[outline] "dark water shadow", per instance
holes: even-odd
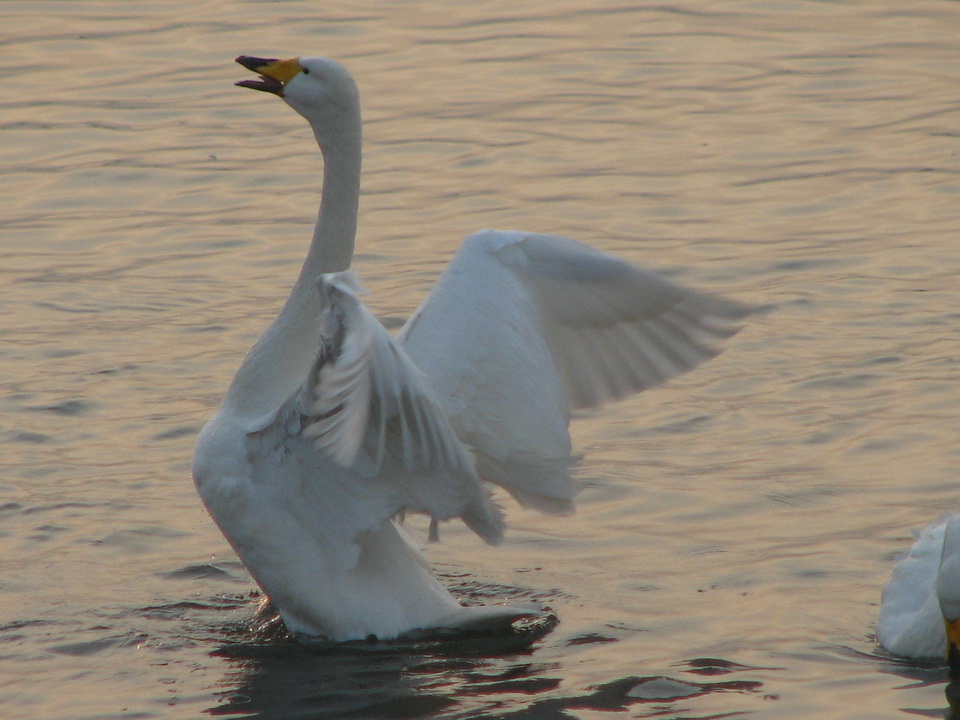
[[[246,632],[238,627],[236,641],[224,644],[212,654],[229,659],[232,668],[224,682],[235,688],[220,694],[220,702],[205,712],[214,716],[293,720],[347,718],[427,718],[458,715],[458,711],[475,704],[469,699],[534,695],[555,689],[560,684],[555,663],[533,661],[534,646],[559,623],[557,616],[547,609],[540,617],[515,623],[509,631],[431,633],[394,641],[360,641],[345,643],[299,642],[288,635],[277,617],[268,618]]]
[[[479,583],[468,576],[447,576],[443,578],[462,603],[533,602],[544,608],[540,616],[519,620],[508,631],[432,632],[388,642],[374,640],[330,644],[313,639],[307,644],[292,638],[270,604],[263,603],[253,619],[229,624],[213,621],[207,612],[193,616],[195,635],[217,642],[212,655],[227,663],[215,704],[205,709],[206,715],[264,720],[350,720],[438,719],[569,720],[593,713],[630,712],[632,717],[661,717],[673,708],[687,718],[741,717],[747,712],[716,713],[715,692],[757,696],[763,685],[749,676],[759,670],[720,658],[679,659],[671,676],[643,673],[642,661],[628,669],[615,662],[606,681],[584,687],[570,682],[568,659],[579,655],[584,645],[617,646],[623,637],[614,626],[605,626],[562,639],[552,632],[561,621],[549,608],[551,603],[570,599],[560,591]],[[190,567],[188,572],[205,577],[212,571]],[[256,595],[232,599],[250,606]],[[697,707],[707,710],[700,715],[692,710]]]
[[[454,720],[473,718],[498,718],[513,720],[569,720],[582,717],[583,711],[620,712],[631,709],[633,717],[662,717],[666,707],[717,692],[751,694],[761,692],[762,682],[728,677],[757,669],[715,658],[700,658],[677,663],[681,673],[698,677],[691,679],[657,676],[628,675],[578,691],[562,690],[564,669],[556,657],[549,660],[537,658],[543,641],[560,621],[548,610],[542,617],[517,623],[510,632],[447,633],[388,642],[378,641],[304,645],[290,637],[276,617],[265,619],[258,628],[237,629],[237,640],[223,644],[214,654],[227,659],[233,665],[223,683],[233,688],[220,694],[218,703],[205,711],[212,716],[294,720],[447,718]],[[719,718],[744,715],[734,712],[685,717]],[[568,642],[569,646],[581,644],[578,637]],[[617,638],[605,637],[604,642],[617,642]]]
[[[953,676],[945,661],[910,659],[894,656],[878,645],[872,654],[850,650],[855,656],[877,664],[881,672],[902,678],[905,682],[898,689],[906,690],[943,685],[946,705],[934,708],[900,707],[903,713],[920,717],[945,718],[952,720],[960,720],[960,685],[957,684],[959,678]]]

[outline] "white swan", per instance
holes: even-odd
[[[956,659],[960,642],[960,513],[945,517],[916,534],[916,539],[908,554],[895,564],[891,578],[883,590],[876,632],[879,643],[892,654],[910,658],[943,660],[951,656]]]
[[[498,484],[524,505],[557,514],[572,512],[571,446],[567,428],[570,409],[588,407],[650,387],[716,354],[715,343],[735,332],[748,310],[740,304],[702,296],[566,238],[485,229],[467,239],[427,298],[394,340],[363,307],[351,274],[343,274],[352,259],[360,178],[360,112],[357,88],[345,68],[325,57],[276,61],[241,56],[237,61],[261,77],[236,84],[278,94],[310,123],[325,160],[319,220],[304,265],[282,310],[245,357],[218,411],[199,435],[192,472],[208,511],[293,633],[339,641],[375,636],[385,640],[414,629],[505,625],[532,610],[499,606],[463,608],[433,576],[425,559],[393,519],[405,510],[428,513],[434,521],[459,517],[489,544],[502,540],[503,516],[487,495],[486,482]]]

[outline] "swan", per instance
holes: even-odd
[[[960,645],[960,513],[942,517],[919,532],[908,554],[895,564],[890,579],[883,590],[876,630],[877,639],[883,648],[897,656],[918,659],[949,659],[952,665],[957,664]]]
[[[399,521],[405,511],[430,515],[432,535],[438,522],[458,517],[487,544],[501,543],[506,523],[488,488],[497,484],[522,505],[557,515],[572,513],[576,488],[568,424],[572,409],[591,407],[658,384],[717,354],[717,342],[734,334],[749,311],[745,305],[699,294],[567,238],[515,231],[481,230],[466,239],[427,297],[395,338],[386,332],[360,301],[361,287],[349,267],[354,247],[360,182],[361,134],[359,93],[350,73],[335,61],[321,57],[276,60],[240,56],[236,61],[260,76],[236,84],[278,95],[310,123],[324,161],[319,217],[303,267],[283,307],[244,358],[218,409],[199,434],[191,474],[208,512],[295,637],[339,642],[368,638],[393,639],[416,630],[501,628],[539,611],[526,605],[463,607],[434,576],[425,557]]]

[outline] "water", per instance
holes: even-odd
[[[0,483],[0,712],[8,718],[387,717],[510,718],[679,717],[875,718],[943,715],[945,670],[897,662],[876,649],[871,630],[892,559],[909,545],[911,530],[960,505],[957,466],[960,186],[959,5],[949,2],[691,2],[636,7],[612,2],[147,2],[3,2],[0,180],[3,461]],[[273,56],[325,53],[345,61],[358,77],[365,107],[365,172],[357,262],[377,315],[394,328],[415,308],[464,235],[485,225],[566,234],[699,287],[766,307],[718,358],[674,383],[577,420],[573,429],[586,485],[575,517],[557,520],[509,507],[510,540],[493,550],[452,524],[428,555],[459,593],[473,599],[538,599],[554,608],[561,623],[527,650],[468,643],[305,651],[259,620],[256,589],[200,506],[188,476],[194,435],[214,409],[242,354],[275,312],[300,265],[316,208],[320,162],[305,124],[275,98],[231,87],[246,72],[231,62],[240,53]]]

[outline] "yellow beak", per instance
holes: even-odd
[[[282,97],[285,85],[303,70],[298,58],[292,58],[284,60],[268,59],[246,56],[238,56],[235,61],[261,76],[258,80],[246,80],[237,82],[236,85],[253,89],[272,93]]]

